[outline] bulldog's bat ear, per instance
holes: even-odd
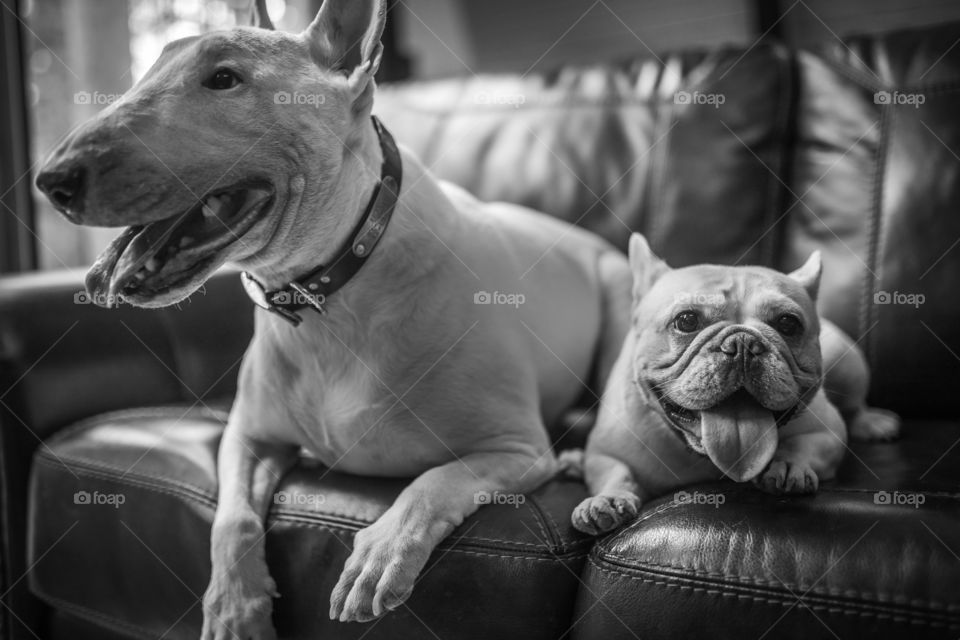
[[[633,290],[635,299],[638,299],[645,294],[661,275],[671,269],[664,261],[654,254],[644,236],[639,233],[632,233],[629,243],[629,262],[633,276],[634,282]]]
[[[386,12],[385,0],[325,0],[318,13],[305,32],[312,58],[320,66],[346,74],[353,82],[358,73],[363,78],[372,78],[379,65],[382,53],[381,37],[385,26]]]
[[[254,0],[251,9],[251,16],[250,23],[252,26],[262,28],[268,30],[274,30],[275,28],[269,16],[266,5],[266,0]]]
[[[822,271],[822,263],[820,251],[814,251],[802,266],[789,274],[790,277],[799,283],[804,287],[812,299],[816,301],[819,289]]]

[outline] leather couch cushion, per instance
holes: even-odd
[[[680,54],[594,67],[568,67],[547,75],[491,75],[381,87],[373,108],[402,143],[411,148],[438,177],[458,183],[484,200],[517,202],[596,231],[625,251],[630,231],[643,231],[657,251],[676,267],[699,262],[772,264],[781,237],[773,226],[782,207],[783,187],[778,178],[785,157],[793,87],[790,59],[783,47],[763,44],[756,47]],[[690,101],[675,99],[681,91]]]
[[[956,275],[960,270],[960,215],[960,182],[957,169],[960,150],[960,48],[954,46],[960,36],[960,22],[940,27],[859,38],[798,54],[800,79],[796,145],[790,189],[799,199],[792,207],[782,268],[796,267],[816,248],[824,253],[825,276],[820,295],[822,311],[855,337],[861,337],[875,376],[871,393],[875,401],[911,417],[945,419],[955,415],[954,391],[960,383],[960,308],[956,295]]]
[[[197,638],[201,623],[200,600],[209,576],[209,534],[215,503],[215,456],[225,414],[207,409],[169,407],[124,411],[91,418],[58,434],[37,451],[32,474],[29,522],[30,586],[33,592],[53,607],[130,637]],[[521,506],[489,505],[470,518],[437,549],[407,605],[368,625],[344,624],[327,620],[329,595],[351,547],[353,534],[381,514],[407,482],[335,474],[306,459],[280,485],[268,525],[267,557],[282,596],[275,604],[275,619],[282,638],[394,638],[407,637],[554,639],[567,630],[582,566],[591,541],[577,534],[569,525],[569,513],[586,496],[580,483],[556,481],[529,495]]]
[[[960,594],[956,591],[960,544],[960,448],[954,447],[960,437],[960,424],[912,424],[901,443],[854,444],[837,480],[823,486],[816,497],[771,497],[749,486],[721,483],[686,488],[690,501],[671,495],[649,504],[636,522],[601,541],[591,553],[578,600],[574,639],[629,637],[632,631],[647,640],[682,637],[715,640],[757,637],[766,630],[769,638],[956,638],[960,632]]]

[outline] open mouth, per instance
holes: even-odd
[[[696,453],[707,457],[728,477],[740,483],[753,478],[765,468],[775,452],[778,440],[777,427],[789,419],[793,411],[775,412],[766,408],[743,387],[711,406],[699,411],[683,407],[669,398],[663,391],[656,389],[654,393],[672,427],[678,431],[689,448]]]
[[[106,300],[108,306],[116,297],[146,299],[186,283],[203,271],[216,268],[218,255],[226,248],[241,239],[261,217],[261,213],[273,201],[274,191],[269,183],[256,181],[243,183],[211,192],[189,209],[169,218],[148,224],[128,227],[101,255],[87,275],[87,287],[96,300]]]
[[[663,391],[656,387],[651,388],[668,420],[674,428],[680,432],[689,447],[697,453],[703,455],[707,455],[698,433],[701,419],[700,411],[685,408],[670,399]]]

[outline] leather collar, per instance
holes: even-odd
[[[383,155],[381,177],[363,214],[345,243],[333,258],[329,265],[321,265],[301,277],[289,282],[286,287],[269,291],[251,274],[245,271],[241,274],[241,280],[248,295],[257,306],[277,314],[295,326],[299,325],[302,320],[297,311],[308,308],[326,314],[325,306],[327,299],[345,285],[360,269],[369,257],[385,231],[395,209],[401,185],[402,173],[402,161],[393,137],[375,116],[370,116],[378,136]]]

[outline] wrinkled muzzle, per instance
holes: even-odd
[[[733,324],[721,330],[704,342],[691,344],[692,353],[686,353],[679,363],[683,365],[663,379],[648,382],[672,425],[678,429],[693,450],[709,457],[724,474],[738,482],[752,479],[767,466],[775,453],[778,441],[777,422],[793,410],[806,392],[805,376],[788,361],[789,354],[754,328]]]

